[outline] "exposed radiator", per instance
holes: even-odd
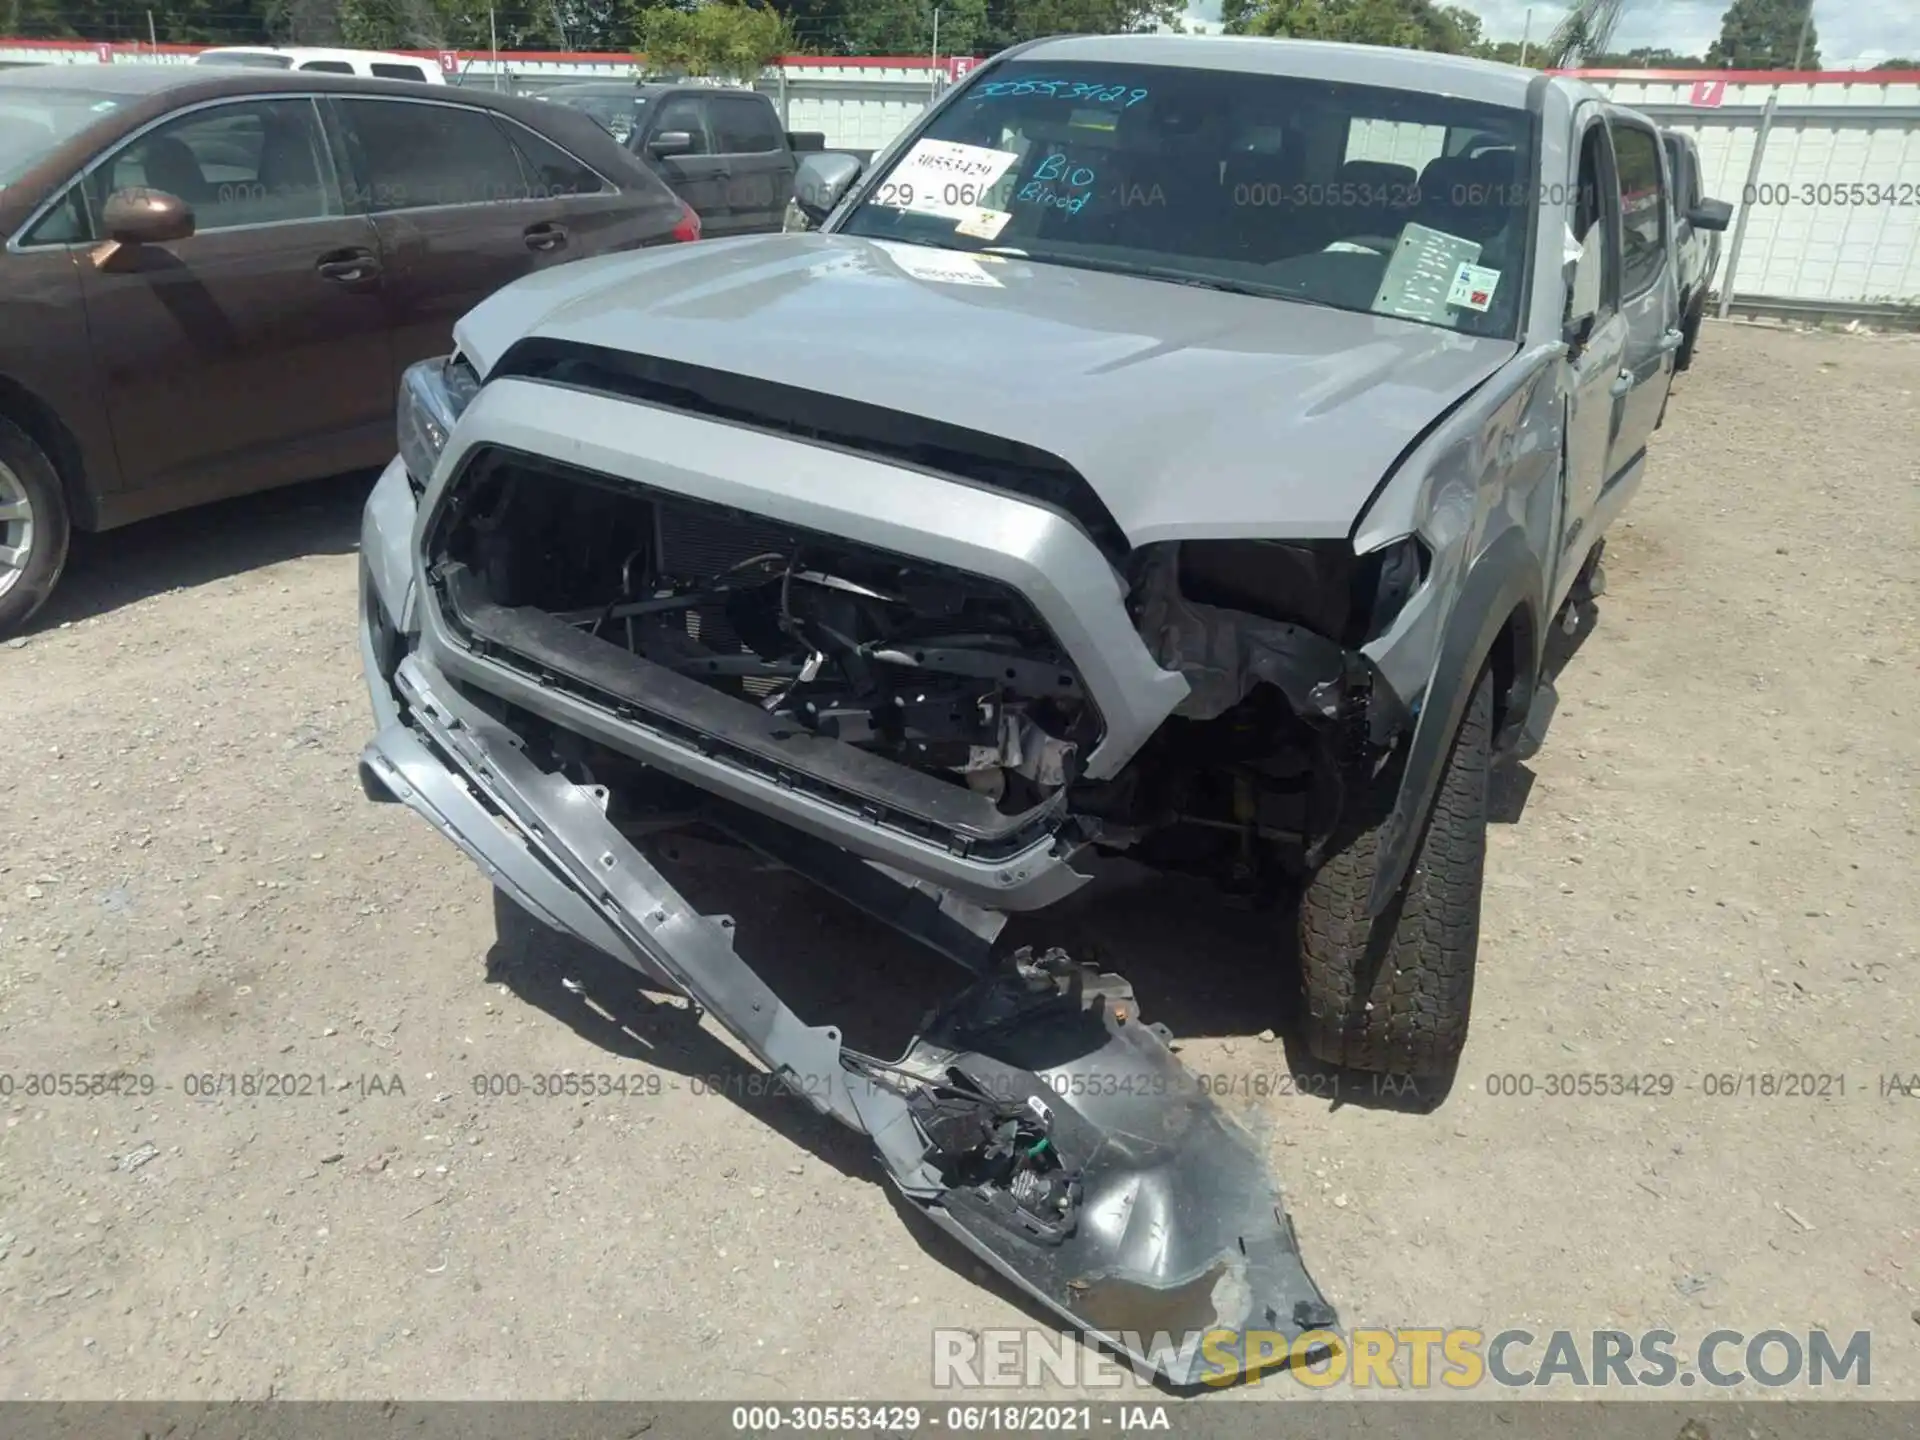
[[[794,549],[790,532],[776,522],[749,517],[732,518],[704,508],[683,507],[660,501],[655,506],[656,548],[661,576],[690,583],[708,579],[745,560],[769,552],[788,554]],[[689,637],[711,650],[722,653],[745,652],[746,648],[727,619],[723,605],[700,606],[686,612],[686,629]],[[771,692],[778,682],[753,680],[741,682],[745,693],[757,696]]]

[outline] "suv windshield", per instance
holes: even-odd
[[[1533,129],[1527,112],[1420,92],[1200,68],[1016,61],[991,68],[946,106],[885,174],[864,185],[864,198],[839,228],[845,233],[947,248],[1017,252],[1026,258],[1391,315],[1478,335],[1513,336],[1525,287],[1533,193]]]
[[[68,91],[36,87],[8,86],[0,79],[0,188],[15,182],[50,151],[120,107],[126,98],[89,90]]]

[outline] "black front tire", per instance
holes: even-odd
[[[1409,1076],[1450,1076],[1465,1044],[1471,1003],[1482,897],[1494,711],[1492,671],[1482,671],[1453,742],[1437,794],[1402,890],[1377,921],[1367,913],[1388,797],[1376,807],[1377,818],[1321,866],[1305,887],[1299,908],[1299,944],[1305,992],[1307,1045],[1316,1058],[1339,1067]]]
[[[1682,326],[1683,339],[1676,355],[1675,365],[1678,372],[1690,370],[1704,318],[1706,301],[1703,295],[1692,309]]]
[[[70,523],[60,478],[46,454],[26,432],[4,417],[0,417],[0,461],[32,508],[32,536],[23,565],[16,570],[0,570],[0,583],[12,576],[0,599],[0,638],[18,630],[41,608],[56,586],[68,557]],[[8,537],[17,533],[10,522],[0,521],[0,545],[10,544]],[[0,485],[0,498],[14,487]]]

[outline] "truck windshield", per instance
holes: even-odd
[[[846,233],[942,248],[1018,253],[1029,259],[1379,313],[1478,335],[1515,335],[1525,284],[1535,190],[1533,129],[1527,112],[1421,92],[1201,68],[1015,61],[986,71],[931,120],[838,228]]]
[[[266,52],[232,51],[210,51],[202,53],[193,60],[195,64],[274,69],[288,69],[292,67],[293,56]]]

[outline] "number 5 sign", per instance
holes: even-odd
[[[979,62],[975,57],[967,56],[951,56],[947,62],[948,78],[952,81],[957,81],[969,73]]]

